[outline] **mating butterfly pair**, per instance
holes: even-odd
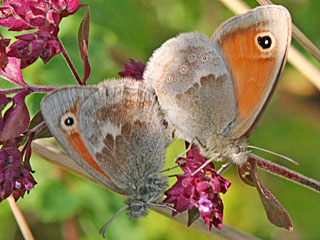
[[[156,174],[163,168],[166,147],[172,140],[172,130],[178,138],[197,144],[202,154],[209,157],[209,161],[229,159],[240,165],[245,162],[248,154],[245,141],[253,131],[265,111],[282,73],[291,39],[291,18],[287,10],[280,6],[264,6],[235,17],[223,24],[210,39],[204,35],[196,32],[182,34],[166,42],[155,52],[149,61],[143,76],[143,82],[130,79],[116,80],[108,80],[97,86],[85,87],[69,87],[56,90],[43,100],[41,107],[45,122],[53,135],[72,158],[97,180],[113,191],[126,196],[130,216],[134,218],[144,216],[147,212],[149,205],[156,204],[156,200],[162,196],[167,186],[167,177]]]

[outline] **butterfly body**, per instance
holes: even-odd
[[[234,17],[222,25],[210,39],[205,35],[195,32],[182,34],[165,42],[160,48],[156,50],[148,63],[143,76],[145,80],[157,95],[161,108],[165,113],[166,119],[173,125],[177,137],[198,145],[200,152],[211,159],[219,161],[229,159],[240,165],[246,161],[248,154],[246,147],[246,140],[250,135],[263,115],[280,78],[284,66],[291,37],[291,19],[287,10],[279,6],[268,6],[257,8],[245,14]]]
[[[164,165],[166,148],[171,141],[170,129],[166,126],[160,116],[158,104],[153,93],[146,89],[142,83],[132,79],[125,79],[117,81],[113,80],[106,81],[97,86],[89,87],[68,87],[57,90],[50,94],[42,101],[41,108],[45,121],[49,129],[61,145],[73,159],[97,180],[114,192],[127,196],[126,204],[128,204],[129,214],[133,219],[145,215],[150,205],[162,196],[167,186],[167,177],[156,174]]]

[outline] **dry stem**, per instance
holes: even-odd
[[[25,218],[24,217],[20,209],[15,201],[14,197],[11,194],[8,198],[8,200],[10,207],[12,211],[24,238],[24,239],[29,240],[34,240],[34,238],[30,229]]]

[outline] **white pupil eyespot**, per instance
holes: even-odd
[[[276,45],[276,40],[271,32],[261,32],[263,33],[258,33],[255,38],[255,42],[256,46],[257,47],[259,51],[261,51],[265,53],[267,53],[273,50]]]
[[[170,75],[167,79],[168,82],[171,82],[173,79]]]
[[[74,122],[73,118],[69,117],[66,119],[65,118],[64,124],[67,126],[71,126],[75,123]]]
[[[64,130],[69,131],[76,128],[77,124],[76,118],[74,114],[70,112],[66,113],[62,116],[60,121],[60,125]]]
[[[190,63],[195,61],[196,59],[196,55],[195,54],[191,54],[188,56],[188,60]]]
[[[181,73],[184,74],[187,72],[187,67],[186,66],[182,66],[181,69]]]

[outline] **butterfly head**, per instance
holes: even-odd
[[[247,160],[248,156],[250,152],[250,151],[247,150],[246,144],[242,143],[235,143],[231,148],[231,152],[229,158],[233,160],[232,161],[238,165],[243,165]]]
[[[220,161],[231,160],[238,165],[243,165],[246,161],[250,152],[247,148],[247,144],[244,140],[236,139],[238,140],[231,139],[223,135],[213,134],[207,141],[205,145],[200,146],[200,151],[202,155],[207,156],[211,159],[216,161]]]
[[[162,196],[166,188],[168,187],[167,178],[166,176],[152,175],[146,178],[144,182],[138,183],[137,184],[135,193],[126,200],[126,204],[128,205],[128,215],[133,219],[135,219],[147,215],[150,205],[156,205],[156,201]]]

